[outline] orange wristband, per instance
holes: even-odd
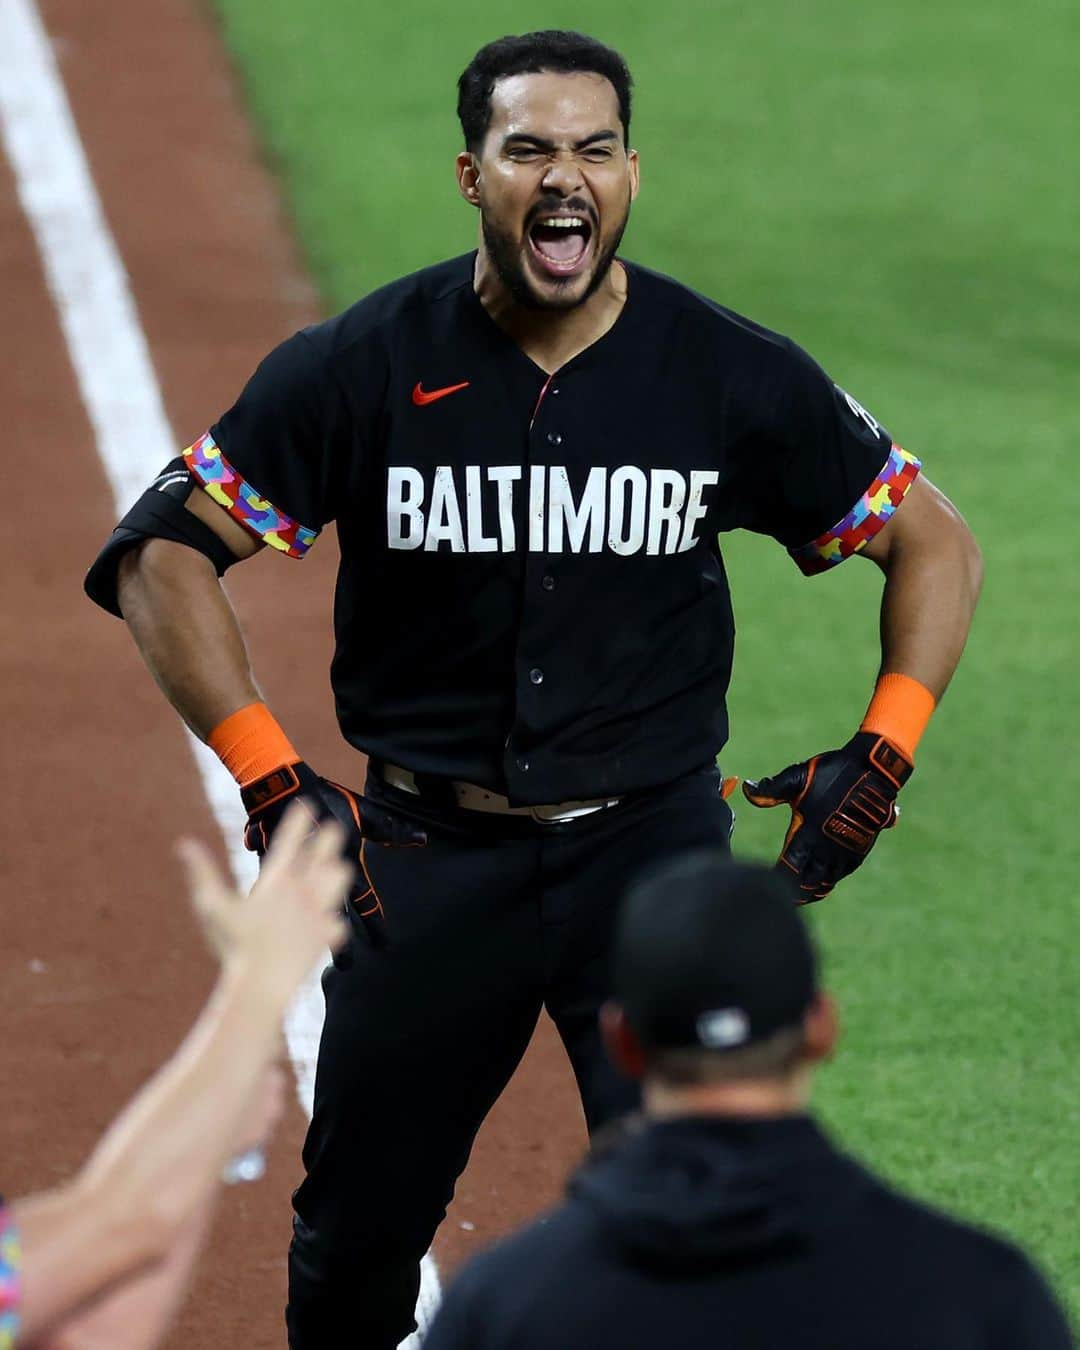
[[[207,742],[242,788],[280,767],[299,762],[301,758],[265,704],[256,701],[240,709],[226,718],[210,732]]]
[[[859,729],[884,736],[913,761],[915,749],[936,706],[936,701],[929,689],[915,679],[901,673],[887,673],[879,676],[873,696]]]

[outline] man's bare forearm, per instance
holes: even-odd
[[[902,551],[893,559],[884,588],[881,612],[882,673],[897,672],[909,675],[929,689],[939,702],[962,656],[978,597],[981,570],[961,539],[956,539],[932,554],[905,555]]]
[[[881,604],[882,673],[904,673],[924,685],[939,701],[960,659],[969,632],[982,581],[982,564],[979,549],[966,523],[947,498],[927,481],[918,482],[886,530],[865,551],[887,574]]]
[[[120,609],[143,658],[162,691],[192,731],[204,742],[211,731],[234,711],[259,699],[242,634],[230,603],[208,559],[185,545],[153,538],[131,550],[121,562],[117,581]]]

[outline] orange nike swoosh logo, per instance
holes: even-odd
[[[424,391],[418,381],[412,392],[412,401],[417,406],[424,406],[447,396],[467,387],[470,383],[467,381],[430,391]]]

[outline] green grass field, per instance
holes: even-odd
[[[1080,1035],[1076,705],[1080,595],[1074,558],[1078,477],[1068,457],[1080,441],[1080,179],[1073,159],[1080,132],[1074,61],[1080,46],[1080,9],[1066,0],[958,0],[867,6],[852,0],[663,6],[596,0],[531,7],[418,0],[405,11],[346,0],[218,0],[224,30],[328,308],[343,306],[375,284],[472,246],[476,221],[453,188],[455,78],[478,45],[503,32],[562,25],[589,30],[625,51],[638,83],[632,139],[642,154],[643,186],[623,251],[796,338],[884,422],[962,509],[981,540],[988,566],[983,600],[964,664],[922,747],[900,825],[859,876],[812,913],[848,1032],[840,1057],[822,1076],[818,1105],[847,1143],[913,1192],[1013,1234],[1035,1253],[1080,1321]],[[752,776],[845,740],[864,708],[875,674],[877,570],[859,561],[807,582],[770,541],[736,535],[725,545],[740,629],[726,770]],[[740,852],[765,856],[776,848],[780,820],[744,807],[736,836]]]

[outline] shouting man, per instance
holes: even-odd
[[[517,1065],[543,1006],[551,1013],[573,1065],[591,1131],[636,1104],[637,1089],[607,1064],[597,1031],[617,896],[642,865],[691,847],[726,845],[732,819],[715,761],[724,744],[734,625],[717,534],[740,527],[775,536],[806,574],[824,571],[859,553],[884,571],[881,676],[863,721],[846,744],[746,788],[755,804],[792,806],[781,862],[803,900],[818,899],[861,862],[895,813],[917,741],[961,654],[978,586],[979,556],[964,522],[878,422],[794,344],[618,254],[640,173],[629,139],[631,78],[619,54],[579,33],[544,32],[502,39],[480,50],[459,80],[458,191],[480,217],[479,249],[397,281],[283,343],[265,359],[234,405],[165,470],[119,525],[88,577],[90,595],[122,616],[176,710],[234,773],[249,812],[248,845],[262,852],[293,794],[346,824],[359,881],[350,902],[353,942],[326,977],[326,1020],[290,1261],[289,1337],[294,1350],[393,1347],[412,1327],[420,1258],[440,1221],[479,1125]],[[262,701],[219,575],[264,545],[300,559],[332,519],[340,541],[333,682],[342,735],[369,760],[364,793],[321,780]]]

